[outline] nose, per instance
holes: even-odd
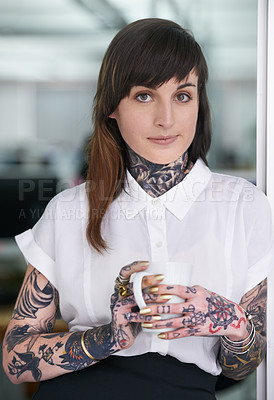
[[[168,102],[162,102],[157,104],[155,114],[154,122],[155,126],[166,129],[168,129],[172,127],[174,123],[174,118],[172,106],[171,102],[167,101]]]

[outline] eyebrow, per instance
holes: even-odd
[[[176,89],[178,90],[182,89],[186,87],[196,87],[196,85],[192,83],[186,83],[181,85]]]
[[[178,87],[177,87],[176,91],[177,91],[184,88],[188,87],[192,87],[196,88],[196,85],[190,82],[187,82],[183,84]],[[149,85],[136,85],[137,88],[139,86],[150,89],[155,90],[157,89],[157,87]]]

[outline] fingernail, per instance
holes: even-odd
[[[140,266],[148,266],[149,265],[149,261],[141,261],[140,264]]]
[[[164,333],[161,333],[156,336],[161,339],[165,339],[165,337],[166,337]]]
[[[144,308],[140,310],[140,314],[147,314],[151,312],[151,309],[147,307],[148,308]]]
[[[158,292],[159,288],[157,287],[151,287],[147,290],[151,293],[153,293]]]
[[[162,274],[157,274],[159,275],[155,275],[154,278],[156,281],[160,281],[164,279],[165,276]]]
[[[164,300],[170,300],[172,297],[172,295],[168,295],[164,294],[159,296],[161,297],[160,298]]]
[[[149,323],[143,323],[141,324],[143,328],[152,328],[153,326],[153,324]]]
[[[162,319],[160,315],[156,315],[152,316],[152,319],[158,321]]]

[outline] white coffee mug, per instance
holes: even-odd
[[[146,270],[146,271],[139,272],[133,275],[132,279],[133,285],[133,291],[136,302],[139,308],[141,309],[149,306],[151,303],[146,304],[143,296],[142,287],[142,280],[144,276],[158,274],[164,274],[164,279],[158,284],[173,285],[177,285],[190,286],[191,284],[192,272],[193,268],[192,264],[184,262],[162,262],[151,262]],[[143,328],[143,331],[153,333],[165,332],[174,330],[174,328],[151,329],[147,328]],[[181,297],[173,295],[171,299],[166,303],[179,303],[185,301]],[[161,314],[162,320],[167,319],[174,318],[180,315],[168,314]]]

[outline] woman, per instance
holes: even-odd
[[[200,399],[214,399],[216,378],[221,372],[234,379],[242,379],[254,371],[266,353],[266,303],[267,277],[273,261],[272,229],[269,205],[263,193],[243,179],[212,173],[207,166],[206,155],[210,145],[210,115],[206,92],[207,68],[201,49],[189,33],[173,22],[159,19],[146,19],[132,23],[121,30],[112,41],[102,63],[94,106],[94,131],[90,144],[90,160],[87,183],[60,193],[49,204],[42,219],[32,229],[17,236],[17,243],[30,264],[4,340],[4,365],[7,374],[14,383],[29,381],[44,381],[34,399],[81,397],[89,393],[96,398],[145,397]],[[194,267],[192,287],[161,285],[163,275],[152,275],[143,279],[144,299],[155,304],[140,310],[136,306],[130,281],[131,274],[146,269],[150,261],[189,261]],[[71,330],[67,333],[52,333],[58,309]],[[173,331],[152,335],[141,331],[141,325],[152,330],[167,325],[174,327]],[[174,293],[182,298],[182,303],[163,307]],[[180,317],[161,321],[161,312],[180,313]]]

